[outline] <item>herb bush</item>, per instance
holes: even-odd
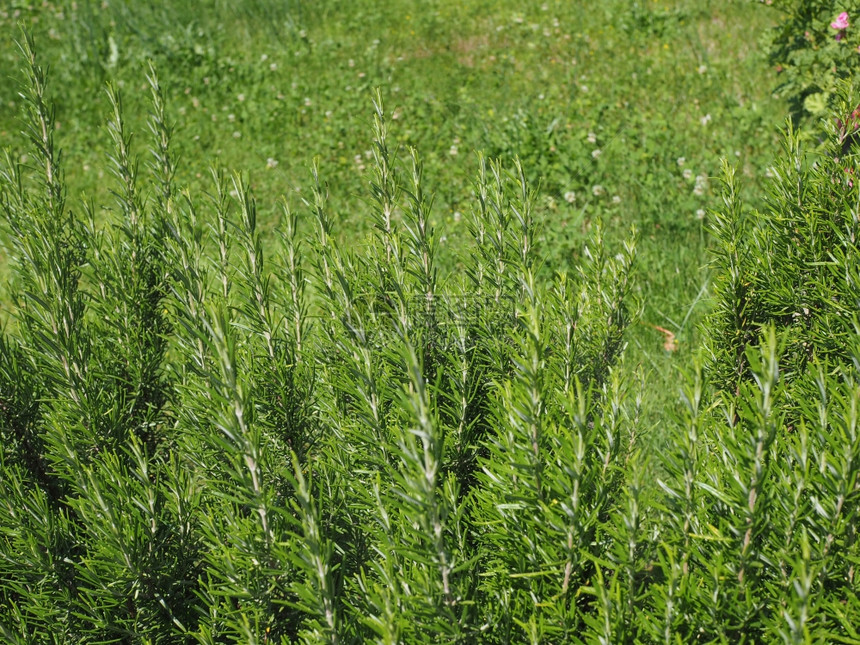
[[[625,332],[639,309],[632,295],[635,242],[612,254],[597,233],[576,273],[544,276],[535,246],[534,195],[519,164],[509,172],[493,161],[481,161],[474,185],[470,245],[457,275],[439,271],[431,203],[418,154],[397,155],[380,95],[374,97],[373,158],[368,194],[374,233],[364,245],[341,246],[319,167],[312,167],[313,193],[297,212],[284,204],[277,249],[265,252],[247,179],[214,171],[212,192],[201,198],[176,186],[170,127],[157,75],[151,71],[150,153],[142,166],[124,122],[120,93],[108,90],[113,204],[72,203],[66,196],[43,71],[25,40],[31,168],[7,160],[2,173],[2,210],[14,259],[14,319],[0,334],[0,634],[11,643],[436,642],[855,642],[860,639],[856,537],[860,455],[857,333],[848,328],[836,353],[822,330],[807,337],[822,347],[799,361],[792,313],[768,311],[745,319],[751,280],[777,242],[789,253],[795,235],[811,235],[789,187],[806,177],[814,189],[804,193],[810,216],[831,217],[827,272],[838,275],[854,266],[852,185],[829,164],[807,165],[790,157],[754,236],[740,236],[745,217],[728,181],[727,210],[717,216],[719,289],[708,371],[695,370],[682,382],[683,409],[655,451],[640,418],[641,387],[623,359]],[[812,283],[806,291],[831,304],[851,292],[842,282]],[[791,256],[777,267],[787,284],[807,259]],[[793,387],[807,377],[818,386],[809,397],[792,398]],[[811,306],[808,320],[831,325],[827,312]],[[315,234],[302,238],[299,218],[311,219]]]
[[[784,151],[771,170],[773,175],[764,212],[745,213],[732,169],[725,169],[725,210],[714,217],[713,231],[719,243],[715,259],[718,269],[715,290],[717,306],[710,318],[707,346],[716,382],[722,390],[736,389],[742,380],[749,380],[749,364],[744,350],[756,340],[760,329],[769,325],[777,328],[785,348],[781,356],[782,372],[788,385],[786,405],[795,408],[818,392],[820,372],[850,366],[860,297],[858,250],[860,187],[855,185],[857,162],[855,149],[860,121],[853,107],[859,102],[851,86],[842,85],[833,118],[823,124],[828,136],[814,156],[803,152],[799,135],[790,126],[785,135]]]

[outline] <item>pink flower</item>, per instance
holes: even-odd
[[[830,27],[834,29],[839,30],[847,29],[849,26],[849,16],[847,12],[841,12],[835,21],[830,24]]]

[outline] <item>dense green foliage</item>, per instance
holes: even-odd
[[[709,321],[708,349],[716,381],[722,389],[732,391],[750,377],[745,349],[756,341],[761,329],[771,326],[778,331],[786,347],[781,359],[783,377],[790,386],[787,396],[792,405],[801,405],[818,391],[819,370],[827,371],[850,365],[860,294],[858,244],[858,188],[854,181],[857,159],[854,149],[860,124],[853,108],[858,102],[854,93],[843,88],[837,111],[827,123],[828,137],[815,157],[804,153],[795,131],[787,131],[784,150],[775,164],[766,209],[744,213],[732,171],[727,168],[725,206],[714,218],[717,276],[715,284],[716,310]]]
[[[662,251],[677,267],[686,261],[678,246],[707,232],[657,212],[660,196],[689,207],[709,204],[707,180],[666,178],[687,168],[668,147],[628,174],[657,182],[639,193],[638,231],[616,216],[619,207],[598,190],[580,214],[589,218],[563,260],[552,249],[552,214],[569,201],[560,181],[618,181],[619,160],[572,172],[544,165],[551,145],[581,145],[519,119],[480,155],[466,196],[455,180],[436,189],[439,165],[397,135],[406,125],[375,91],[361,107],[369,140],[360,197],[337,197],[355,185],[315,160],[300,198],[268,204],[272,185],[255,190],[246,175],[214,169],[205,181],[184,169],[164,86],[153,65],[130,87],[108,82],[107,159],[87,199],[59,151],[55,105],[32,38],[24,35],[21,95],[26,146],[7,154],[0,170],[0,230],[9,253],[8,318],[0,333],[0,636],[9,643],[441,643],[860,642],[858,503],[860,499],[860,382],[857,146],[856,87],[839,86],[821,144],[808,153],[791,127],[772,163],[766,196],[747,209],[732,165],[724,164],[722,206],[707,215],[713,247],[712,311],[703,328],[703,351],[680,376],[643,371],[636,321],[660,308],[647,301],[667,275],[652,264]],[[71,39],[81,57],[61,72],[103,82],[122,72],[122,51],[161,62],[177,52],[170,7],[162,13],[90,14],[91,39]],[[617,23],[626,34],[670,35],[691,13],[632,5]],[[435,195],[461,214],[457,244],[445,245]],[[135,21],[164,24],[164,38],[130,49]],[[301,25],[275,21],[274,34],[311,42]],[[249,22],[277,8],[257,1],[238,6]],[[707,283],[692,302],[673,294],[688,310],[674,330],[682,334]],[[197,38],[227,39],[202,16]],[[655,231],[673,230],[675,247],[658,248]],[[670,187],[689,180],[694,188],[682,200]],[[623,157],[632,161],[651,144],[642,141]],[[281,9],[310,23],[298,4]],[[346,216],[332,204],[362,204]],[[199,59],[219,54],[189,46]],[[537,139],[517,139],[520,124]]]
[[[767,40],[770,57],[782,77],[778,90],[788,100],[793,118],[805,120],[812,119],[812,123],[829,113],[836,103],[838,82],[854,77],[860,67],[860,32],[857,24],[860,2],[834,2],[830,0],[765,0],[780,13],[780,24],[771,31]],[[818,134],[813,126],[811,133]]]

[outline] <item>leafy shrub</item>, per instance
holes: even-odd
[[[793,116],[800,118],[821,118],[833,108],[839,82],[853,77],[860,66],[860,34],[857,23],[860,18],[860,4],[853,2],[835,2],[831,0],[798,1],[794,0],[767,0],[766,4],[780,10],[783,14],[780,24],[770,33],[768,45],[770,57],[783,79],[777,91],[788,98]]]
[[[819,366],[827,371],[850,365],[852,339],[856,333],[853,325],[860,298],[857,247],[858,228],[855,141],[859,125],[852,107],[858,102],[853,91],[843,87],[839,106],[827,124],[828,137],[817,156],[804,153],[798,135],[791,129],[787,130],[783,155],[775,162],[767,209],[745,214],[731,169],[725,171],[725,211],[715,214],[713,230],[719,242],[716,260],[719,276],[716,283],[717,308],[710,320],[708,347],[714,378],[720,390],[736,390],[750,375],[745,349],[756,342],[762,329],[773,325],[787,349],[780,359],[785,380],[793,385],[786,393],[789,406],[799,406],[819,389],[814,382]]]
[[[234,640],[414,640],[430,632],[468,639],[504,618],[513,635],[523,611],[571,631],[580,619],[570,600],[586,574],[570,569],[592,542],[598,518],[609,510],[622,473],[613,465],[629,444],[621,425],[621,387],[613,373],[631,317],[632,243],[613,258],[597,237],[579,274],[538,282],[531,193],[520,165],[509,175],[495,161],[482,163],[471,227],[474,241],[459,275],[441,276],[435,263],[437,239],[417,153],[401,164],[389,147],[388,120],[377,97],[371,200],[376,234],[363,246],[340,248],[317,167],[306,211],[317,227],[312,241],[298,238],[298,215],[285,205],[280,248],[273,263],[264,251],[256,223],[256,205],[245,178],[216,173],[208,207],[174,185],[175,164],[159,81],[151,74],[150,157],[143,173],[130,143],[118,90],[110,89],[114,201],[106,227],[95,220],[96,206],[67,202],[43,72],[27,40],[29,133],[35,162],[29,169],[7,160],[1,195],[15,255],[15,319],[0,342],[0,406],[3,426],[2,631],[8,641]],[[538,542],[574,543],[526,562],[495,547],[524,525]],[[577,509],[561,510],[560,499],[580,490],[592,517],[571,533]],[[557,578],[530,581],[533,567],[557,569]],[[551,608],[531,607],[531,593],[556,598]],[[536,515],[551,505],[558,522],[544,525]],[[501,585],[478,574],[483,569],[502,576]],[[567,472],[573,449],[582,465]],[[579,428],[576,440],[567,434],[568,419]],[[583,484],[611,471],[599,487]],[[513,485],[516,481],[532,490],[524,498]]]

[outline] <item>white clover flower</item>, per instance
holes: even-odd
[[[237,99],[241,102],[244,102],[246,98],[245,94],[241,93],[237,95]]]
[[[615,194],[612,198],[612,203],[614,204],[618,204],[622,201],[621,200],[620,196],[616,195]]]
[[[707,114],[701,118],[700,122],[702,126],[707,126],[708,124],[712,119],[711,114]]]
[[[698,209],[695,214],[697,219],[701,220],[704,219],[705,215],[706,214],[704,209]]]
[[[697,71],[698,71],[699,74],[704,74],[706,73],[708,69],[706,65],[703,64],[699,66]]]
[[[564,198],[566,202],[573,204],[576,200],[576,193],[572,191],[568,191],[564,193]]]
[[[594,149],[591,154],[594,159],[597,159],[602,153],[603,152],[599,149]]]
[[[685,180],[688,180],[692,178],[693,173],[691,169],[687,168],[685,169],[684,169],[682,174]]]
[[[458,149],[456,145],[452,145],[449,150],[449,155],[454,156],[458,155]]]
[[[594,196],[599,196],[604,194],[605,190],[603,186],[598,184],[599,185],[594,185],[592,188],[592,192]]]
[[[679,167],[684,166],[684,165],[686,161],[685,157],[678,157],[676,161],[676,162]]]
[[[235,139],[241,138],[241,136],[242,136],[240,131],[234,131],[232,134],[233,138],[237,138]]]
[[[273,169],[274,168],[278,165],[278,161],[276,159],[269,157],[267,160],[267,168]]]
[[[589,132],[587,136],[587,141],[592,144],[596,143],[597,139],[597,137],[595,133],[591,132]]]

